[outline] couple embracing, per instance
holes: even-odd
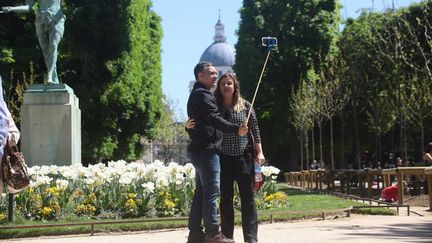
[[[218,80],[216,68],[210,63],[203,62],[196,65],[194,71],[196,82],[190,95],[187,106],[187,111],[190,118],[186,124],[186,127],[191,139],[189,150],[191,154],[191,159],[196,171],[196,188],[192,203],[188,226],[190,231],[188,238],[188,243],[199,243],[203,242],[214,243],[232,243],[234,227],[233,188],[235,180],[238,184],[242,209],[242,222],[244,242],[257,242],[258,223],[256,206],[253,196],[252,179],[254,167],[253,159],[257,159],[262,164],[265,159],[262,151],[260,134],[254,110],[248,124],[245,123],[249,110],[253,109],[250,103],[241,97],[238,81],[233,72],[224,73]],[[217,202],[220,192],[221,198],[220,206],[221,218],[221,232],[217,217]],[[254,139],[243,139],[249,134]],[[215,85],[217,80],[215,94],[211,90]],[[201,221],[204,221],[205,234],[202,226]]]

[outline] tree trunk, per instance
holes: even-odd
[[[356,150],[355,159],[358,164],[358,168],[360,169],[361,168],[360,151],[359,131],[358,124],[358,119],[357,114],[358,113],[354,112],[354,126],[355,140]]]
[[[375,150],[377,154],[377,155],[380,154],[381,154],[381,152],[379,148],[379,140],[378,136],[380,135],[376,134],[375,135]],[[380,161],[378,158],[378,155],[377,157],[377,162]]]
[[[311,140],[312,145],[311,143],[312,147],[312,156],[311,161],[312,163],[315,158],[315,142],[314,133],[314,129],[312,128],[311,132],[311,136],[312,142]],[[309,166],[308,167],[309,169]]]
[[[309,131],[305,130],[305,146],[306,152],[305,150],[306,154],[306,165],[308,169],[309,167],[309,143],[308,132]],[[302,170],[305,168],[303,167],[300,169]]]
[[[404,156],[407,157],[408,155],[407,149],[408,151],[407,145],[408,147],[407,140],[407,124],[406,115],[404,118],[403,134],[404,134],[403,138],[404,136]]]
[[[345,145],[344,138],[344,119],[342,114],[341,119],[341,162],[342,168],[346,168],[345,161],[345,148],[344,143]]]
[[[425,137],[424,132],[424,127],[423,120],[421,120],[420,123],[421,137],[420,152],[419,154],[422,154],[423,152],[423,147],[425,143],[424,140],[425,140],[424,137]],[[405,158],[407,158],[406,155]]]
[[[376,149],[379,160],[382,161],[382,147],[381,134],[376,134]]]
[[[333,170],[335,169],[334,156],[334,152],[333,135],[333,119],[330,119],[330,158],[332,169]]]
[[[303,161],[303,147],[304,149],[303,144],[303,133],[301,130],[300,135],[300,161],[301,159],[300,164],[300,172],[302,169],[304,164],[303,163],[304,159]]]
[[[322,139],[322,126],[319,126],[319,138],[320,154],[320,162],[324,164],[323,155]]]
[[[399,129],[399,133],[400,147],[400,151],[404,152],[404,136],[403,121],[403,117],[401,121],[400,120]]]

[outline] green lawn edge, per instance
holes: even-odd
[[[272,221],[276,222],[285,221],[301,220],[334,216],[334,217],[345,216],[346,214],[345,210],[353,206],[361,206],[367,204],[339,198],[334,196],[286,188],[280,188],[289,195],[289,207],[264,210],[258,211],[258,219],[260,223]],[[47,222],[35,221],[30,222],[19,219],[14,223],[3,225],[5,226],[47,225],[72,223],[107,222],[113,222],[116,224],[100,224],[94,225],[94,233],[116,233],[138,231],[169,229],[182,228],[187,227],[187,216],[181,218],[139,219],[133,219],[125,220],[121,219],[117,220],[113,219],[98,219],[78,218],[59,221],[51,221]],[[77,226],[69,226],[42,228],[27,228],[5,229],[0,228],[0,239],[65,235],[90,234],[92,231],[91,225],[79,225]],[[395,210],[384,208],[369,208],[365,209],[357,209],[350,211],[354,213],[376,215],[396,215]],[[150,221],[152,222],[126,223],[124,221],[133,221],[135,220]],[[240,224],[240,215],[236,214],[236,224]]]

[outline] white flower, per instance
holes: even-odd
[[[156,188],[161,189],[165,188],[167,187],[169,183],[166,177],[166,175],[159,174],[156,178]]]
[[[71,180],[75,180],[78,179],[79,175],[79,171],[78,167],[67,167],[65,166],[59,170],[61,175],[67,179]]]
[[[50,183],[53,179],[47,176],[38,176],[34,182],[32,183],[31,183],[33,187],[37,187],[41,185],[49,185]]]
[[[51,165],[50,167],[49,165],[49,174],[57,174],[59,170],[59,166],[55,165]]]
[[[149,193],[153,193],[155,189],[155,184],[152,182],[146,182],[148,183],[143,183],[141,186],[144,188],[145,192]]]
[[[56,179],[56,184],[58,188],[63,190],[67,188],[69,184],[69,181],[60,179],[58,179],[57,181]]]
[[[132,173],[124,173],[126,174],[122,174],[120,179],[119,182],[119,183],[123,185],[127,185],[131,184],[134,177],[134,174]]]
[[[193,179],[194,177],[195,179],[195,169],[191,163],[186,163],[188,164],[184,165],[184,172],[186,173],[186,177],[189,178]]]
[[[37,173],[40,177],[41,176],[49,174],[50,170],[50,167],[45,165],[43,165],[43,167],[42,165]]]
[[[94,185],[95,184],[95,180],[92,178],[87,178],[84,180],[87,185]]]
[[[263,166],[262,169],[263,174],[268,177],[269,176],[271,176],[273,174],[279,174],[280,170],[278,168],[271,166]]]

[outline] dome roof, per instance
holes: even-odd
[[[233,66],[235,62],[235,49],[228,44],[224,42],[215,42],[207,48],[203,53],[200,58],[200,62],[209,62],[213,64],[215,66]]]

